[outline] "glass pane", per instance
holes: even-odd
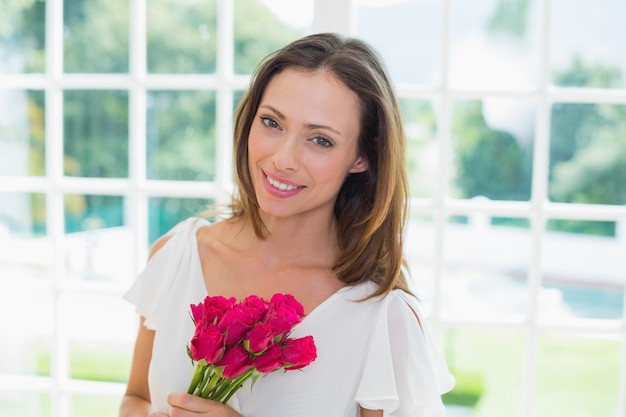
[[[133,264],[133,243],[134,239],[131,231],[126,225],[124,213],[124,198],[119,196],[87,195],[66,195],[64,200],[65,206],[65,228],[66,234],[65,245],[66,279],[70,280],[131,282],[134,269]]]
[[[477,1],[455,0],[452,2],[451,43],[449,70],[449,79],[452,87],[462,89],[501,89],[532,90],[538,87],[540,77],[541,39],[541,2],[530,0],[509,1],[505,0],[481,0]]]
[[[261,60],[270,53],[296,39],[310,32],[313,19],[313,0],[288,1],[284,0],[234,0],[234,72],[240,74],[250,74]]]
[[[74,379],[110,382],[126,382],[129,374],[133,346],[137,332],[138,324],[133,306],[125,301],[118,295],[67,293],[60,298],[61,310],[60,320],[63,324],[68,336],[70,377]]]
[[[3,1],[0,17],[0,73],[24,73],[45,72],[45,36],[46,28],[45,17],[46,5],[45,1]]]
[[[43,91],[23,90],[0,90],[0,175],[24,175],[41,176],[45,175],[45,95]]]
[[[2,281],[0,281],[0,316],[4,318],[0,323],[0,332],[3,336],[5,342],[10,338],[9,343],[2,343],[0,350],[0,373],[11,374],[49,376],[51,372],[51,350],[53,342],[54,316],[54,294],[50,288],[42,286],[41,282],[33,277],[14,273],[10,270],[2,272]]]
[[[413,210],[410,215],[405,236],[405,240],[406,256],[411,276],[410,285],[411,289],[419,299],[423,305],[424,314],[429,315],[433,305],[433,301],[435,280],[435,226],[431,215]]]
[[[524,352],[525,338],[521,331],[511,330],[496,330],[473,328],[450,328],[444,334],[444,349],[447,362],[456,379],[456,384],[452,391],[442,396],[447,408],[446,416],[488,417],[497,416],[520,416],[522,408],[522,384],[524,372]]]
[[[399,100],[407,141],[407,167],[411,197],[434,197],[437,185],[436,180],[439,174],[440,158],[439,148],[436,139],[437,122],[432,103],[427,100],[404,98]]]
[[[626,105],[562,103],[557,103],[552,106],[550,148],[550,174],[549,193],[552,200],[558,202],[620,205],[626,204],[626,139]]]
[[[67,73],[124,73],[129,71],[129,4],[128,0],[92,0],[88,1],[67,0],[63,2],[64,24],[64,67]]]
[[[395,82],[424,84],[440,84],[442,47],[441,38],[443,3],[439,0],[408,0],[391,2],[384,0],[357,0],[356,16],[357,36],[370,43],[382,56],[391,76]]]
[[[94,177],[108,177],[123,178],[128,177],[128,140],[129,136],[128,105],[128,91],[100,90],[69,90],[64,92],[64,173],[69,176]]]
[[[626,273],[626,264],[624,260],[625,234],[601,234],[615,228],[615,222],[575,221],[554,219],[549,221],[542,250],[543,287],[541,291],[540,317],[543,321],[560,322],[581,319],[598,319],[621,320],[624,313],[624,288]]]
[[[555,0],[551,1],[550,42],[550,60],[553,84],[564,86],[615,88],[626,88],[626,51],[623,40],[626,39],[626,26],[623,21],[626,14],[626,3],[622,0]]]
[[[622,342],[608,338],[594,338],[567,334],[545,333],[540,339],[537,361],[537,380],[535,390],[535,417],[571,416],[617,416],[618,404],[620,392],[620,378]]]
[[[216,115],[215,92],[211,91],[153,91],[148,93],[147,134],[147,178],[155,179],[201,181],[212,181],[215,177],[216,166],[215,155],[215,123]]]
[[[451,218],[444,232],[443,312],[448,317],[465,320],[482,320],[490,322],[497,320],[521,321],[528,315],[529,297],[527,278],[531,256],[532,240],[528,220],[520,218],[491,218],[483,213],[475,213],[469,217],[459,218]]]
[[[52,410],[52,399],[50,394],[26,392],[0,391],[0,410],[2,410],[4,416],[11,417],[50,417],[53,415]]]
[[[470,198],[481,196],[494,200],[504,200],[525,201],[530,199],[532,172],[532,158],[534,142],[534,123],[536,107],[532,101],[492,97],[482,100],[458,101],[453,104],[452,125],[454,162],[451,195],[458,198]]]
[[[183,2],[174,0],[149,0],[147,4],[147,68],[150,73],[214,73],[216,66],[217,31],[216,14],[216,0],[187,0]]]
[[[118,415],[121,401],[121,396],[101,395],[72,395],[71,402],[71,409],[70,417],[110,417]]]
[[[149,243],[151,244],[158,238],[168,231],[179,222],[191,216],[203,216],[215,201],[211,199],[185,198],[176,198],[165,197],[161,198],[149,198]]]

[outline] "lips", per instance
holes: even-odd
[[[274,180],[269,177],[267,177],[268,182],[274,187],[284,191],[290,191],[298,188],[299,187],[295,186],[279,182],[279,181]]]
[[[280,180],[275,177],[270,177],[267,173],[263,172],[266,181],[264,181],[266,190],[271,194],[278,197],[287,197],[299,192],[306,187],[302,186]]]

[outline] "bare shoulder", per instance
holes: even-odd
[[[152,246],[149,253],[149,258],[151,258],[168,242],[171,237],[171,235],[165,235],[156,240],[155,242]]]

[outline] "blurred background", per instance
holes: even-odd
[[[415,288],[457,380],[456,388],[444,397],[452,417],[585,417],[626,416],[624,289],[626,269],[626,2],[619,0],[0,0],[0,361],[0,415],[8,417],[116,417],[129,368],[138,319],[131,306],[120,298],[144,265],[150,243],[178,222],[215,202],[227,201],[232,188],[232,115],[256,63],[268,53],[305,34],[334,30],[363,38],[381,52],[398,91],[407,134],[412,206],[406,246]]]

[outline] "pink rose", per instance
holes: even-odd
[[[207,326],[203,326],[197,327],[194,335],[190,342],[189,350],[189,354],[192,359],[196,361],[203,359],[209,364],[213,363],[219,359],[224,350],[224,343],[223,336],[216,324],[210,324]]]
[[[255,319],[257,321],[262,321],[268,309],[268,304],[265,300],[258,296],[254,295],[250,295],[245,298],[241,303],[249,307],[254,311]]]
[[[282,356],[285,363],[285,369],[290,370],[299,369],[308,365],[315,360],[317,356],[316,347],[312,336],[306,336],[298,339],[288,339],[283,343]]]
[[[276,344],[269,347],[265,352],[258,356],[253,359],[255,366],[258,372],[265,373],[269,373],[281,368],[284,364],[282,357],[282,350],[281,346]]]
[[[251,353],[257,355],[263,352],[272,344],[274,336],[273,327],[267,324],[259,323],[251,329],[246,335],[243,340],[243,345],[246,350]]]
[[[253,367],[253,363],[248,352],[240,345],[236,345],[226,350],[226,351],[222,357],[217,361],[216,366],[223,367],[222,377],[234,379]]]
[[[303,306],[290,294],[275,294],[271,299],[269,303],[269,310],[266,317],[266,323],[273,327],[276,341],[286,338],[296,324],[300,322],[304,316]]]
[[[204,301],[196,305],[191,305],[192,318],[196,326],[204,325],[212,323],[216,323],[216,320],[228,311],[235,305],[236,299],[232,297],[228,299],[222,296],[215,296],[211,297],[207,296]]]
[[[221,330],[225,335],[225,341],[226,345],[234,345],[241,341],[245,334],[257,323],[258,311],[248,305],[242,304],[237,304],[221,318],[218,324]]]

